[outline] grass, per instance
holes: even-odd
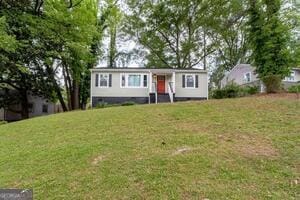
[[[0,188],[33,188],[35,199],[206,199],[299,199],[300,158],[300,100],[293,98],[265,97],[250,97],[237,99],[187,103],[118,107],[87,111],[73,112],[32,119],[0,126]]]

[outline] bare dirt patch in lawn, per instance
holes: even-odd
[[[98,165],[99,163],[100,162],[104,160],[106,158],[104,156],[100,155],[96,157],[92,160],[91,164],[94,165]]]
[[[259,136],[252,134],[253,135],[248,135],[240,133],[241,134],[227,135],[219,135],[218,138],[219,142],[221,140],[222,143],[227,143],[225,144],[226,146],[229,144],[233,151],[245,157],[261,157],[276,158],[279,154],[278,150],[273,146],[271,140],[261,136]]]
[[[187,153],[193,150],[193,148],[189,147],[183,147],[179,148],[175,151],[174,151],[172,155],[177,155]]]

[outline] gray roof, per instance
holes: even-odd
[[[95,68],[91,69],[91,72],[144,72],[161,73],[168,73],[179,72],[192,73],[196,72],[201,73],[207,73],[207,71],[202,69],[194,69],[196,68],[188,69],[183,69],[165,68]]]
[[[236,68],[239,67],[250,67],[254,68],[255,67],[250,64],[238,64],[235,66],[234,67],[232,70],[226,72],[228,73],[228,74]],[[290,69],[300,71],[300,68],[299,67],[295,67]]]

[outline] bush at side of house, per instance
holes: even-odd
[[[131,101],[127,101],[121,104],[109,104],[106,102],[99,102],[96,107],[98,109],[102,108],[106,108],[120,106],[130,106],[135,105],[135,102]]]
[[[135,105],[135,102],[131,101],[127,101],[123,103],[122,102],[122,106],[130,106]]]
[[[96,106],[96,108],[100,109],[98,108],[104,108],[108,106],[108,103],[106,102],[99,102]]]
[[[269,93],[276,93],[280,91],[281,90],[282,90],[281,84],[282,82],[282,78],[278,75],[268,75],[270,76],[266,76],[262,78],[262,80],[264,84],[266,87],[266,92]]]
[[[218,99],[229,98],[235,98],[239,96],[240,91],[240,87],[235,84],[231,84],[221,89],[217,89],[213,91],[212,92],[212,98]]]
[[[6,124],[8,122],[0,120],[0,125]]]
[[[241,88],[245,91],[245,95],[253,95],[259,93],[259,87],[257,86],[247,86],[243,88]]]
[[[291,93],[300,93],[300,85],[293,85],[295,86],[290,86],[292,87],[288,88],[288,92]]]
[[[250,86],[242,87],[235,84],[231,84],[229,85],[228,85],[222,89],[217,89],[213,91],[212,92],[212,98],[216,99],[233,98],[241,97],[255,94],[259,92],[259,88],[256,86]]]

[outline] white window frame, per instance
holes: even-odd
[[[185,74],[185,88],[188,89],[196,89],[196,75],[194,74]],[[193,78],[193,87],[188,87],[187,82],[187,76],[192,76]]]
[[[285,76],[285,81],[292,82],[296,82],[295,78],[296,76],[296,72],[295,71],[291,71],[291,72],[290,76],[286,77]]]
[[[109,88],[109,73],[98,73],[98,85],[99,83],[98,87],[101,88]],[[101,86],[101,75],[106,76],[107,76],[107,86]]]
[[[134,89],[141,88],[148,88],[149,86],[149,75],[144,73],[124,73],[120,74],[120,88],[130,88]],[[140,85],[138,86],[129,86],[128,83],[128,79],[130,75],[136,75],[140,76]],[[147,77],[147,85],[148,86],[144,87],[144,78],[145,74]],[[122,77],[125,76],[125,86],[122,85]]]
[[[244,83],[250,83],[252,80],[252,73],[251,72],[247,72],[247,73],[244,73],[244,78],[243,76],[244,80]],[[247,75],[248,74],[249,74],[249,76],[250,80],[248,82]]]

